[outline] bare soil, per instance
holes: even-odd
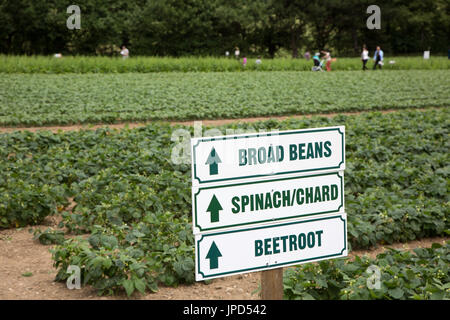
[[[126,295],[122,295],[103,297],[98,296],[96,290],[89,286],[83,287],[79,290],[68,290],[65,283],[53,282],[57,272],[53,265],[50,250],[54,245],[43,245],[32,239],[34,235],[27,230],[30,228],[21,228],[17,229],[9,229],[0,231],[0,300],[23,299],[27,300],[34,299],[48,299],[52,300],[69,299],[84,300],[99,299],[103,300],[110,299],[127,299]],[[246,274],[211,280],[208,284],[204,282],[198,282],[191,285],[181,285],[175,288],[171,287],[160,286],[158,293],[149,293],[145,295],[134,294],[131,299],[156,300],[193,300],[202,299],[225,300],[249,300],[260,299],[259,293],[261,272],[255,272]],[[450,237],[442,238],[437,237],[404,243],[399,243],[388,246],[383,246],[370,250],[351,251],[350,256],[369,254],[372,258],[389,247],[408,250],[418,247],[430,247],[434,242],[444,243]],[[59,219],[49,216],[42,225],[33,227],[43,230],[50,226],[55,227]]]

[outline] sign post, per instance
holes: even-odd
[[[282,300],[284,295],[283,280],[283,268],[274,269],[261,272],[261,299],[266,300]]]
[[[249,272],[261,271],[262,299],[283,299],[283,267],[327,259],[347,256],[347,219],[344,206],[345,132],[345,126],[336,127],[199,138],[191,138],[192,170],[192,194],[193,230],[195,237],[195,260],[196,280],[200,281]]]

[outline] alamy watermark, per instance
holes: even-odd
[[[367,14],[371,14],[367,19],[366,24],[368,29],[372,30],[375,29],[381,29],[381,10],[379,6],[375,5],[371,5],[367,8],[366,12]]]
[[[191,147],[190,142],[192,137],[190,130],[181,128],[173,131],[171,137],[171,141],[175,143],[171,152],[171,162],[176,165],[187,164],[187,165],[191,164]],[[244,134],[256,134],[256,135],[270,132],[274,143],[279,135],[275,134],[280,130],[271,128],[252,128],[250,127],[245,129],[241,128],[227,128],[223,131],[217,128],[208,129],[203,132],[203,125],[201,121],[194,121],[194,133],[193,138],[224,136]],[[228,152],[221,156],[221,161],[225,163],[232,163],[233,155],[229,152]],[[233,144],[236,142],[232,139],[227,141],[227,149],[233,150]],[[244,146],[248,143],[248,147],[252,147],[250,139],[243,142]]]
[[[69,30],[80,29],[81,29],[81,11],[79,6],[77,5],[69,5],[66,10],[67,14],[71,14],[66,21],[66,25]]]
[[[70,265],[68,268],[66,273],[70,274],[70,275],[66,282],[67,288],[71,290],[74,289],[81,289],[81,271],[79,266],[74,265]]]
[[[366,282],[368,289],[374,289],[379,290],[381,287],[381,271],[379,267],[375,265],[370,265],[366,271],[366,273],[370,274]]]
[[[69,16],[66,21],[66,25],[69,30],[81,29],[81,9],[77,4],[68,6],[66,11]],[[377,5],[371,5],[366,8],[366,13],[371,15],[367,18],[366,23],[367,28],[371,30],[376,29],[381,29],[381,8]],[[227,56],[229,53],[227,50]]]

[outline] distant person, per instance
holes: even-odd
[[[124,44],[122,47],[122,49],[120,53],[121,54],[123,59],[127,59],[129,56],[129,51],[125,46]]]
[[[320,65],[320,53],[317,52],[313,57],[314,66],[317,67]]]
[[[361,53],[361,58],[363,65],[363,71],[367,70],[368,69],[366,65],[368,60],[369,60],[369,52],[366,47],[366,45],[363,45],[362,54]]]
[[[261,56],[258,56],[255,62],[256,65],[260,65],[262,63]]]
[[[315,53],[315,54],[312,59],[313,59],[314,66],[312,67],[312,71],[323,71],[322,67],[323,63],[323,61],[320,61],[320,54],[319,52]]]
[[[235,50],[235,57],[238,61],[239,59],[240,52],[238,47],[236,47]]]
[[[326,62],[326,68],[327,72],[330,72],[331,70],[331,64],[332,60],[330,52],[326,51],[322,51],[323,55],[324,53],[324,58]]]
[[[244,55],[243,59],[243,63],[242,63],[244,67],[245,67],[247,63],[247,59]]]
[[[377,70],[376,69],[378,65],[381,70],[382,68],[384,56],[384,54],[379,45],[378,47],[377,45],[376,50],[374,56],[374,60],[375,60],[373,68],[373,70]]]
[[[311,55],[309,51],[307,51],[308,52],[305,52],[304,57],[308,62],[311,57]]]

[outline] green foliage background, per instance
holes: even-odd
[[[81,8],[81,30],[68,30],[65,23],[69,16],[65,10],[73,3],[66,0],[0,0],[0,20],[2,24],[0,31],[0,52],[10,54],[51,54],[55,53],[92,55],[96,54],[117,55],[117,48],[122,44],[127,44],[132,55],[150,55],[167,56],[202,55],[223,56],[227,50],[232,56],[237,45],[241,50],[241,55],[260,55],[272,57],[279,52],[287,52],[294,57],[301,55],[304,50],[332,49],[334,55],[346,56],[359,54],[364,43],[373,51],[376,45],[381,45],[386,52],[398,54],[421,52],[430,49],[434,53],[446,53],[448,49],[448,31],[450,27],[449,2],[445,0],[381,0],[376,2],[381,10],[381,30],[370,30],[365,26],[368,15],[365,9],[374,2],[366,0],[334,0],[330,1],[310,0],[287,1],[283,0],[80,0],[75,3]]]

